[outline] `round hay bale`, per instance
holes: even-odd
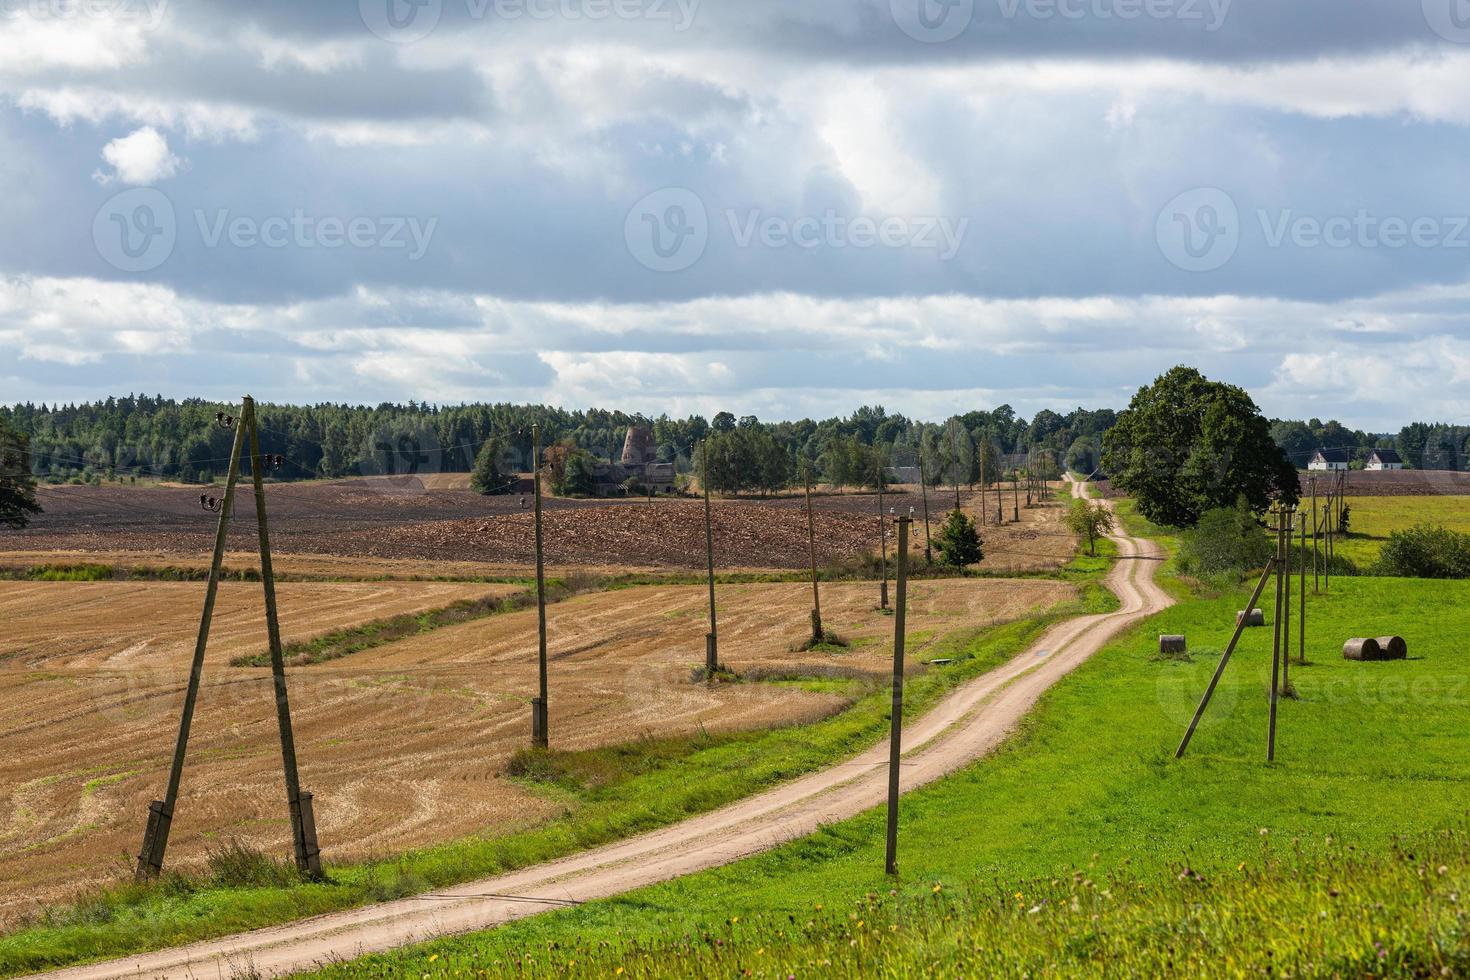
[[[1266,623],[1263,609],[1258,608],[1250,611],[1248,616],[1246,611],[1242,610],[1237,612],[1237,623],[1242,619],[1246,619],[1246,627],[1264,627]]]
[[[1377,637],[1377,642],[1380,648],[1381,658],[1385,660],[1402,660],[1407,658],[1407,645],[1405,640],[1398,636]]]
[[[1344,649],[1344,659],[1358,661],[1377,661],[1383,659],[1382,650],[1377,640],[1373,638],[1355,638],[1346,642]]]
[[[1187,654],[1187,646],[1186,637],[1182,635],[1159,635],[1159,653],[1164,654]]]

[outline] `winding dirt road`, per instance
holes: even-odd
[[[105,980],[118,977],[218,978],[253,969],[260,976],[275,976],[449,934],[480,930],[576,902],[599,899],[734,861],[774,847],[881,804],[886,797],[888,747],[885,742],[848,761],[732,805],[649,834],[506,875],[424,895],[159,952],[67,970],[51,976]],[[1001,667],[966,684],[905,729],[901,787],[906,792],[930,783],[989,753],[1007,737],[1043,693],[1128,626],[1167,607],[1173,601],[1153,582],[1159,551],[1147,541],[1116,534],[1120,559],[1105,582],[1122,602],[1118,612],[1077,617],[1050,628],[1034,646]],[[1084,496],[1084,484],[1074,484],[1073,496]]]

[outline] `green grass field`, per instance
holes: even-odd
[[[1427,522],[1464,533],[1470,533],[1470,496],[1455,496],[1369,497],[1350,497],[1350,534],[1338,542],[1336,553],[1351,560],[1364,571],[1373,563],[1392,532],[1405,530],[1419,523]]]
[[[1048,694],[1022,729],[997,755],[902,801],[901,881],[883,876],[882,814],[873,811],[752,859],[601,902],[333,968],[323,976],[581,975],[776,976],[1042,975],[1464,975],[1470,968],[1470,913],[1462,898],[1470,873],[1465,837],[1435,834],[1464,827],[1470,798],[1470,655],[1462,640],[1470,626],[1470,583],[1362,578],[1335,580],[1332,593],[1309,602],[1309,664],[1291,669],[1299,699],[1281,703],[1277,762],[1265,763],[1270,630],[1250,630],[1186,759],[1172,754],[1245,594],[1189,600],[1120,639]],[[1411,660],[1359,665],[1341,658],[1343,639],[1391,632],[1407,637]],[[1161,660],[1154,653],[1159,632],[1185,633],[1194,652],[1189,662]]]

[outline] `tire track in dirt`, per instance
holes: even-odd
[[[604,898],[759,853],[880,804],[886,796],[887,746],[880,743],[853,759],[737,803],[650,834],[521,871],[424,895],[183,947],[64,971],[54,976],[72,978],[229,976],[233,964],[247,963],[261,976],[277,976],[328,961],[394,948],[443,935],[480,930],[575,902]],[[1036,644],[1002,666],[965,685],[906,728],[901,787],[907,792],[938,779],[989,753],[1008,736],[1043,693],[1124,629],[1173,603],[1153,579],[1160,552],[1151,542],[1114,534],[1120,559],[1106,581],[1122,604],[1116,612],[1075,617],[1048,630]],[[1084,484],[1074,484],[1073,496],[1084,496]]]

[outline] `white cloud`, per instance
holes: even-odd
[[[144,127],[127,136],[114,140],[106,145],[102,152],[103,159],[114,168],[114,175],[99,175],[99,182],[107,183],[114,179],[126,184],[137,185],[154,184],[174,176],[182,164],[181,160],[170,152],[166,139],[154,127]]]

